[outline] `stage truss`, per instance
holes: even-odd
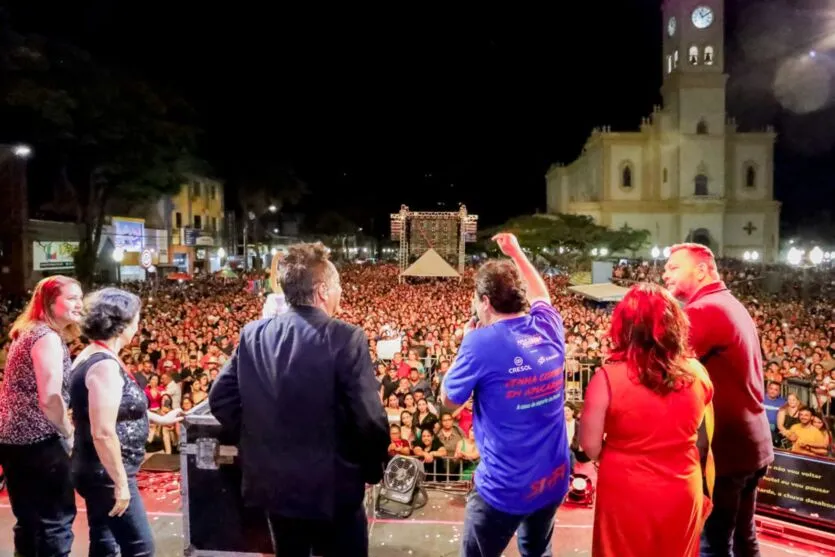
[[[478,215],[469,215],[465,206],[461,205],[458,212],[412,211],[405,205],[401,205],[400,213],[391,214],[391,238],[399,243],[399,269],[401,274],[418,258],[432,248],[450,264],[457,267],[458,273],[463,273],[465,260],[465,244],[476,241]]]

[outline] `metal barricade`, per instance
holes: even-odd
[[[450,457],[435,457],[431,463],[424,463],[425,480],[423,485],[428,489],[434,489],[465,493],[469,492],[472,488],[472,478],[479,461],[467,461]]]
[[[565,365],[565,386],[566,400],[572,402],[582,402],[584,398],[584,394],[590,382],[591,378],[599,364],[593,363],[582,363],[574,359],[567,359]]]

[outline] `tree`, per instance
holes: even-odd
[[[55,178],[69,193],[79,231],[79,247],[75,259],[77,276],[86,286],[92,282],[108,201],[115,199],[142,201],[177,192],[185,172],[206,173],[206,164],[195,156],[198,130],[193,124],[194,115],[189,105],[175,95],[127,73],[102,66],[87,52],[69,44],[32,35],[18,35],[6,29],[2,34],[2,46],[7,48],[5,57],[0,59],[2,83],[0,91],[0,110],[34,146],[39,162],[50,165]]]
[[[610,230],[608,233],[608,247],[614,253],[623,253],[627,251],[632,253],[633,258],[637,257],[638,253],[649,244],[651,234],[648,230],[631,228],[627,223],[618,230]]]
[[[557,247],[568,248],[567,253],[581,254],[581,258],[587,257],[592,248],[606,247],[613,253],[622,253],[629,250],[634,254],[646,245],[650,235],[649,231],[633,229],[627,226],[617,230],[613,230],[597,224],[591,217],[584,215],[560,214],[556,215],[539,215],[515,217],[498,227],[483,231],[480,236],[487,251],[495,251],[489,240],[496,232],[505,231],[514,233],[519,239],[521,246],[540,253],[546,247],[553,253]]]
[[[230,177],[230,184],[238,193],[238,202],[244,218],[248,220],[260,220],[265,213],[275,215],[275,221],[283,208],[299,203],[309,192],[307,184],[297,175],[289,164],[281,162],[271,162],[267,164],[261,162],[245,165],[244,170],[236,172]],[[260,241],[260,235],[256,233],[264,227],[257,227],[253,236],[256,243]]]

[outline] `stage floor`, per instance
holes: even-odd
[[[465,500],[463,495],[431,491],[428,504],[407,520],[375,520],[371,527],[371,555],[375,557],[445,557],[458,555],[463,521]],[[183,554],[183,542],[181,526],[180,499],[173,481],[175,475],[155,475],[143,495],[156,542],[158,557],[175,557]],[[590,555],[593,513],[591,509],[563,506],[558,513],[554,541],[554,557],[561,557]],[[761,535],[762,553],[764,557],[835,556],[835,551],[826,551]],[[4,492],[0,496],[0,557],[13,556],[13,548],[11,532],[14,521],[6,496]],[[83,501],[79,500],[79,514],[75,524],[76,541],[72,555],[80,557],[87,555],[88,542]],[[508,557],[518,557],[515,538],[504,554]]]

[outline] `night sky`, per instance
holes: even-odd
[[[459,12],[407,3],[388,10],[337,12],[330,8],[301,15],[269,3],[243,1],[218,3],[165,1],[115,2],[111,0],[64,2],[29,0],[11,3],[14,28],[69,38],[108,63],[135,68],[145,76],[176,86],[199,110],[206,133],[206,156],[222,176],[276,162],[289,164],[314,192],[299,210],[338,208],[347,212],[360,226],[386,233],[389,214],[405,202],[414,210],[454,210],[462,201],[488,225],[545,207],[544,173],[552,162],[574,160],[594,125],[611,125],[613,130],[634,130],[660,99],[661,0],[609,0],[594,2],[552,2],[547,9],[513,12],[485,7]],[[785,234],[813,212],[835,207],[833,149],[835,144],[834,65],[828,59],[825,27],[835,28],[835,12],[826,11],[826,2],[728,0],[729,113],[737,116],[741,128],[774,124],[780,134],[777,155],[777,196],[784,204]],[[782,63],[814,49],[816,69],[788,72],[783,89],[775,88],[775,76]],[[811,89],[817,94],[811,101],[802,97]]]

